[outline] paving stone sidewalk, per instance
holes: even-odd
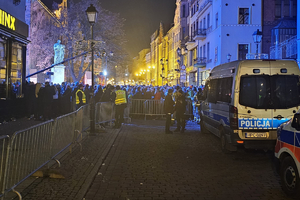
[[[60,159],[61,165],[61,169],[56,165],[50,169],[52,172],[59,173],[65,177],[65,179],[53,179],[48,177],[40,178],[32,177],[25,181],[32,183],[24,189],[21,183],[20,187],[22,190],[21,194],[24,200],[71,200],[78,199],[82,200],[95,175],[105,159],[105,158],[113,144],[120,130],[116,129],[107,128],[106,132],[98,133],[94,136],[87,136],[82,143],[82,150],[81,152],[79,146],[73,149],[72,153],[67,153]],[[18,199],[17,197],[12,199]]]

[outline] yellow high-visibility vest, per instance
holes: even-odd
[[[115,102],[116,105],[125,104],[127,103],[126,94],[126,92],[122,90],[118,90],[114,93],[116,93],[116,97]]]
[[[82,102],[85,103],[86,103],[86,96],[84,92],[82,90],[78,89],[76,93],[76,104],[79,104],[80,102],[79,98],[77,94],[79,92],[83,93],[82,94]]]

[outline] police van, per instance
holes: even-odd
[[[207,79],[203,93],[203,100],[200,107],[200,120],[201,132],[210,132],[221,138],[221,147],[223,152],[235,151],[239,145],[253,149],[274,149],[277,137],[277,128],[283,123],[290,119],[299,108],[300,104],[300,85],[299,78],[300,72],[297,63],[291,60],[241,60],[220,65],[213,68],[208,79]]]
[[[278,129],[277,133],[278,135],[277,142],[275,148],[275,156],[277,159],[278,167],[281,180],[281,185],[286,194],[290,196],[299,197],[296,199],[300,199],[300,175],[299,177],[300,171],[300,113],[296,113],[293,118],[286,123],[282,124]]]

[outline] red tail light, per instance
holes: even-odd
[[[230,125],[231,129],[238,129],[238,111],[237,107],[235,107],[231,105],[229,108],[229,109]]]

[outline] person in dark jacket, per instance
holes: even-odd
[[[173,91],[174,90],[170,89],[169,88],[168,93],[165,99],[164,104],[165,111],[166,115],[166,119],[165,132],[166,134],[170,134],[173,132],[171,131],[170,130],[171,120],[171,116],[174,111],[174,102],[172,98],[172,95]]]
[[[175,103],[176,117],[177,123],[177,127],[174,132],[179,132],[183,133],[185,129],[185,120],[186,102],[185,97],[182,90],[179,90],[178,96],[177,97],[177,101]]]
[[[71,112],[72,110],[72,102],[71,98],[72,94],[72,90],[70,86],[68,85],[65,90],[62,96],[62,108],[63,114],[66,114]]]
[[[95,101],[95,103],[100,102],[100,100],[103,94],[103,91],[101,85],[98,85],[96,90],[95,91],[94,97]]]
[[[54,96],[56,92],[53,86],[50,86],[49,82],[46,82],[45,85],[43,97],[43,119],[46,120],[52,119],[51,118],[52,113],[51,112],[53,100],[53,94]]]

